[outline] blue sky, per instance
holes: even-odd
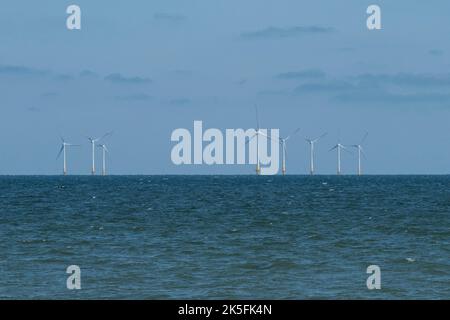
[[[170,133],[177,128],[192,128],[194,120],[203,120],[204,126],[218,129],[255,127],[254,104],[259,105],[261,127],[279,128],[284,136],[298,127],[302,130],[288,144],[288,173],[308,173],[308,147],[303,137],[329,133],[317,146],[317,173],[335,173],[335,154],[327,151],[339,140],[345,144],[357,144],[365,132],[369,132],[365,147],[367,156],[363,164],[364,172],[373,174],[450,173],[450,72],[448,35],[450,31],[450,2],[435,0],[432,5],[422,1],[375,1],[353,0],[344,1],[254,0],[180,0],[117,2],[105,1],[41,1],[5,1],[0,12],[0,150],[0,174],[56,174],[61,172],[61,161],[55,159],[60,145],[59,134],[71,142],[84,144],[81,148],[69,150],[69,172],[88,175],[90,168],[90,154],[87,136],[99,136],[112,129],[115,133],[106,141],[111,152],[109,162],[110,172],[115,174],[254,173],[254,166],[174,166],[170,159]],[[369,31],[366,27],[366,7],[377,3],[382,9],[382,31]],[[82,31],[66,30],[66,7],[71,4],[80,5],[82,12]],[[343,154],[343,173],[355,173],[356,156]]]

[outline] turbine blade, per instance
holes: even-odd
[[[339,145],[336,145],[329,150],[330,151],[331,151],[339,147],[337,146]]]
[[[256,105],[255,106],[256,122],[257,126],[257,130],[259,130],[259,120],[258,109]]]
[[[364,152],[362,147],[360,147],[360,149],[361,153],[366,160],[367,158],[367,156],[366,156],[365,152]]]
[[[102,140],[109,136],[113,134],[113,131],[111,131],[106,133],[102,136],[102,137],[97,140]]]
[[[285,138],[285,140],[287,140],[298,133],[300,130],[300,128],[297,128],[297,129]]]
[[[361,146],[366,139],[368,135],[368,133],[367,131],[361,140],[360,144]]]
[[[318,141],[327,135],[327,133],[325,133],[323,134],[317,138],[312,141],[316,142]]]
[[[64,145],[62,145],[56,158],[57,159],[58,159],[63,151],[64,147]]]
[[[274,141],[279,141],[283,139],[280,138],[275,138],[268,135],[260,131],[259,130],[259,134],[268,138]]]
[[[249,138],[246,142],[246,145],[250,143],[249,142],[258,134],[254,134],[253,136]]]
[[[353,152],[349,151],[347,147],[343,146],[342,145],[342,149],[348,153],[353,155]]]

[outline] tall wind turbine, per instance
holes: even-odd
[[[362,147],[363,142],[364,142],[368,135],[368,133],[366,133],[361,140],[359,144],[353,145],[351,146],[358,149],[358,175],[362,175],[361,157],[361,155],[364,155],[365,157],[365,154]]]
[[[62,152],[63,154],[63,175],[67,175],[67,160],[66,151],[66,147],[71,146],[80,146],[74,144],[66,143],[63,137],[60,137],[62,142],[61,148],[57,156],[57,160],[60,156]]]
[[[297,128],[294,132],[287,136],[288,137],[282,138],[280,136],[279,140],[282,147],[282,174],[285,175],[286,171],[286,141],[299,132],[300,128]]]
[[[258,109],[256,105],[255,104],[256,118],[256,122],[257,126],[255,134],[251,137],[249,139],[247,142],[248,144],[255,136],[256,138],[256,156],[257,160],[256,167],[256,174],[259,175],[261,171],[260,169],[259,150],[259,135],[262,135],[268,137],[267,135],[260,131],[259,120],[258,113]]]
[[[337,175],[341,175],[341,149],[346,151],[349,152],[346,147],[339,142],[328,151],[331,151],[335,149],[337,150]]]
[[[92,165],[91,174],[94,175],[95,175],[95,144],[108,136],[112,134],[112,132],[105,133],[102,137],[98,138],[87,137],[90,142],[91,142],[92,150]]]
[[[102,148],[102,175],[105,176],[106,174],[106,153],[110,153],[109,152],[105,144],[99,144],[98,147]]]
[[[327,133],[325,133],[320,136],[320,137],[313,139],[306,138],[306,140],[310,145],[310,174],[313,175],[314,173],[315,168],[314,165],[314,149],[315,143],[316,143],[321,139],[327,135]]]

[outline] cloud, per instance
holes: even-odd
[[[38,107],[32,106],[25,109],[28,111],[31,112],[40,112],[40,109]]]
[[[169,104],[174,105],[185,105],[190,103],[191,101],[190,99],[184,98],[175,98],[170,100],[169,99]]]
[[[54,98],[58,96],[59,94],[56,92],[45,92],[40,95],[41,98],[48,99]]]
[[[148,101],[153,99],[153,97],[143,93],[139,93],[135,94],[132,94],[120,96],[116,96],[115,99],[118,101],[123,101],[132,102],[130,101],[139,102]]]
[[[80,78],[81,77],[96,77],[98,76],[97,73],[94,72],[90,70],[84,70],[79,73]]]
[[[126,77],[118,73],[114,73],[105,77],[105,81],[106,80],[115,84],[143,84],[152,83],[151,79],[147,78],[137,77]]]
[[[0,74],[6,75],[25,76],[40,76],[45,75],[49,73],[48,71],[23,66],[9,65],[0,65]]]
[[[182,22],[188,19],[186,18],[188,17],[181,15],[177,14],[163,13],[155,13],[153,17],[154,19],[159,21],[176,22]]]
[[[329,93],[344,92],[355,89],[354,85],[346,81],[340,80],[334,80],[332,81],[323,82],[317,83],[308,83],[298,86],[294,89],[294,93],[301,94],[324,93]]]
[[[269,27],[261,30],[250,32],[245,32],[241,33],[241,38],[249,40],[258,39],[277,39],[282,38],[295,37],[310,34],[327,34],[331,33],[335,31],[335,29],[330,27],[312,26],[297,26],[295,27],[284,28],[274,27]]]
[[[262,90],[257,93],[258,95],[267,96],[280,96],[289,94],[290,93],[283,90]]]
[[[70,75],[66,74],[59,74],[54,77],[54,80],[59,81],[63,81],[63,82],[67,81],[74,80],[74,77]]]
[[[401,104],[405,103],[412,104],[449,104],[450,107],[450,94],[442,93],[412,93],[406,94],[394,93],[378,90],[380,91],[368,92],[355,92],[349,93],[339,94],[333,97],[333,101],[334,100],[341,102],[353,102],[370,104],[379,103],[392,103]]]
[[[295,80],[304,79],[312,79],[325,78],[326,74],[322,71],[317,69],[308,69],[306,70],[281,73],[275,76],[276,79],[291,80],[291,79]]]
[[[445,53],[441,50],[437,49],[432,49],[428,51],[429,54],[435,56],[441,56]]]
[[[388,84],[392,84],[402,86],[450,86],[450,74],[421,74],[401,73],[396,74],[363,74],[358,76],[357,79],[360,83],[364,83],[372,85]]]
[[[292,92],[295,95],[310,95],[328,99],[332,101],[344,103],[377,104],[403,104],[407,103],[413,105],[446,105],[450,106],[450,74],[419,74],[409,73],[387,74],[371,74],[368,73],[359,75],[347,77],[340,77],[329,80],[330,76],[325,77],[328,79],[315,79],[306,83],[301,84],[294,88]]]

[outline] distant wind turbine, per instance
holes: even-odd
[[[90,142],[91,142],[92,150],[92,165],[91,174],[94,175],[95,175],[95,144],[108,136],[112,134],[112,132],[105,133],[102,137],[98,138],[87,137]]]
[[[56,159],[58,159],[60,156],[62,152],[63,156],[63,175],[67,175],[67,160],[66,151],[66,147],[71,146],[80,146],[75,144],[66,143],[63,137],[60,137],[62,142],[61,148],[58,154]]]
[[[106,174],[106,153],[109,153],[109,151],[106,146],[105,144],[99,144],[98,147],[102,148],[102,175],[105,176]]]
[[[280,137],[279,139],[282,149],[282,174],[285,175],[286,171],[286,151],[287,153],[286,146],[286,141],[299,132],[300,128],[297,128],[296,130],[289,135],[287,137],[283,138]]]
[[[361,157],[361,155],[363,155],[365,156],[362,145],[366,139],[368,135],[368,133],[366,133],[361,140],[359,144],[354,145],[350,146],[358,149],[358,175],[362,175]]]
[[[256,167],[256,174],[259,175],[261,171],[260,169],[259,150],[259,135],[264,135],[262,136],[268,137],[267,135],[260,131],[259,120],[258,113],[258,109],[256,105],[255,104],[256,118],[256,123],[257,125],[256,132],[247,142],[247,143],[251,141],[255,136],[256,138],[256,156],[257,160]]]
[[[341,149],[346,151],[349,152],[345,146],[338,142],[334,147],[332,147],[329,151],[335,150],[336,148],[337,152],[337,175],[341,175]]]
[[[310,144],[310,174],[313,175],[314,173],[315,168],[314,165],[314,149],[315,143],[316,143],[321,139],[327,135],[327,133],[325,133],[320,136],[320,137],[313,139],[306,138],[305,140]]]

